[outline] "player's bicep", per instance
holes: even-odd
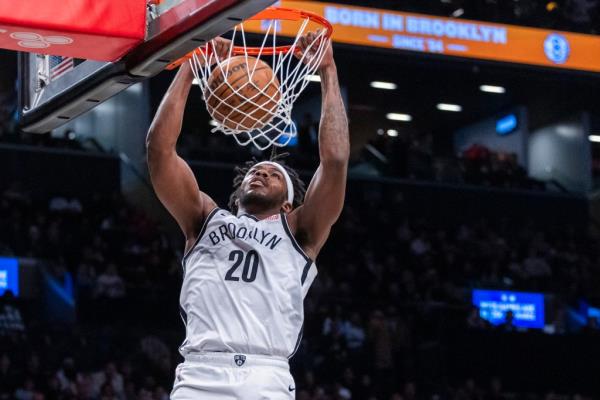
[[[194,175],[188,164],[174,152],[167,152],[158,154],[149,152],[148,157],[148,163],[152,184],[159,199],[169,212],[175,219],[188,239],[195,236],[199,227],[212,209],[216,207],[215,202],[207,195],[199,190],[198,184]]]

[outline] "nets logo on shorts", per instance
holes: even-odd
[[[246,360],[246,356],[244,355],[235,355],[234,358],[235,364],[239,367],[243,366]]]
[[[544,50],[546,55],[549,60],[557,64],[564,64],[568,60],[570,53],[570,45],[567,39],[563,35],[557,34],[550,34],[546,39],[544,43]]]

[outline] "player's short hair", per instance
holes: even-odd
[[[293,208],[296,208],[302,204],[306,190],[306,186],[296,171],[285,164],[284,158],[289,154],[283,152],[282,154],[272,155],[268,161],[275,162],[282,166],[288,173],[293,185],[294,193]],[[237,166],[234,171],[236,175],[233,180],[233,186],[234,190],[230,197],[228,205],[231,212],[235,215],[238,211],[238,207],[236,203],[241,194],[241,184],[245,177],[252,167],[262,161],[255,159],[245,162],[243,166]]]

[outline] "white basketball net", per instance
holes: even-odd
[[[253,143],[259,150],[264,150],[273,145],[281,147],[286,146],[297,134],[297,128],[292,119],[292,109],[294,103],[309,83],[307,76],[314,74],[321,62],[328,44],[325,30],[321,30],[313,42],[308,45],[301,57],[295,56],[299,39],[305,34],[310,19],[303,20],[289,52],[274,51],[273,55],[262,54],[269,46],[275,48],[277,44],[277,26],[279,20],[263,21],[264,25],[269,24],[257,55],[248,55],[247,50],[242,54],[233,54],[232,49],[226,58],[220,59],[216,53],[211,51],[208,43],[201,48],[200,54],[195,53],[190,61],[195,77],[202,90],[204,101],[218,99],[216,107],[207,107],[216,124],[212,132],[219,131],[227,135],[232,135],[239,144],[244,146]],[[270,65],[274,72],[272,80],[264,86],[268,89],[277,78],[279,82],[279,90],[269,96],[266,89],[257,88],[252,79],[259,61],[252,67],[246,69],[248,76],[245,84],[235,89],[225,78],[219,86],[211,88],[208,82],[212,72],[218,68],[223,76],[228,76],[230,61],[233,56],[246,56],[246,65],[253,66],[248,61],[248,57],[255,57]],[[240,40],[243,48],[247,48],[243,24],[239,24],[233,31],[232,42],[236,45]],[[253,85],[254,93],[258,89],[258,93],[250,97],[244,96],[244,89],[249,85]],[[221,98],[215,94],[224,90],[223,85],[227,85],[230,93],[227,97]],[[257,118],[242,110],[259,109],[262,118]],[[243,123],[235,122],[232,117],[239,119],[240,113],[244,113]],[[237,105],[233,106],[227,102],[235,96]],[[225,113],[219,112],[220,106],[224,104]],[[259,105],[256,99],[261,100]]]

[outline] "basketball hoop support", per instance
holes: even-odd
[[[162,17],[150,22],[148,29],[150,39],[138,46],[116,63],[85,61],[66,74],[59,82],[51,82],[44,90],[34,108],[31,103],[32,98],[29,84],[33,69],[30,54],[20,54],[19,78],[21,82],[19,128],[25,132],[44,133],[59,127],[134,84],[156,75],[163,71],[165,67],[204,43],[232,29],[234,25],[273,4],[276,0],[221,0],[208,3],[204,0],[186,0],[169,11]]]

